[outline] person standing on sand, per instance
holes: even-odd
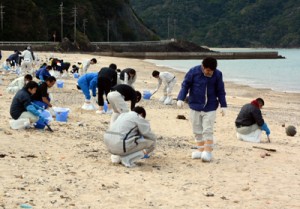
[[[192,123],[195,140],[197,143],[198,150],[192,153],[192,159],[202,159],[203,162],[210,162],[212,159],[214,125],[216,117],[216,111],[220,102],[222,116],[225,116],[225,111],[227,106],[225,89],[223,79],[222,72],[217,69],[217,60],[211,57],[207,57],[202,61],[202,65],[199,65],[192,68],[186,74],[177,98],[177,107],[183,107],[184,101],[189,92],[189,97],[188,102],[191,110],[190,115]]]
[[[257,143],[261,142],[261,136],[262,130],[266,132],[266,133],[269,140],[270,131],[262,116],[261,110],[264,105],[264,101],[262,98],[258,98],[249,103],[244,105],[241,109],[235,121],[236,128],[237,134],[237,139],[244,141],[251,142],[257,142]]]
[[[158,85],[157,87],[152,94],[156,93],[162,84],[163,82],[165,86],[163,90],[164,96],[159,99],[161,100],[158,100],[166,105],[172,105],[172,92],[173,88],[175,85],[177,80],[176,79],[175,75],[169,72],[160,72],[156,70],[155,70],[152,72],[152,76],[157,79],[158,79]]]

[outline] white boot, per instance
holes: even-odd
[[[164,102],[166,100],[167,96],[165,95],[159,99],[159,102]]]
[[[201,159],[202,152],[198,151],[194,151],[193,153],[192,151],[192,159]]]
[[[210,162],[212,159],[212,153],[211,152],[203,151],[201,155],[201,158],[203,162]]]
[[[172,97],[171,96],[167,96],[165,100],[164,99],[164,104],[167,105],[172,105]]]
[[[124,166],[129,167],[133,167],[135,166],[134,162],[138,160],[143,158],[144,157],[144,153],[143,151],[139,151],[134,153],[133,153],[123,157],[121,157],[121,161]]]
[[[121,157],[118,155],[113,155],[112,153],[111,158],[112,163],[117,164],[121,162]]]

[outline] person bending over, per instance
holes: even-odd
[[[11,82],[8,86],[6,90],[7,93],[14,94],[24,87],[28,82],[33,80],[32,76],[29,74],[28,74],[23,77],[16,78],[16,79]]]
[[[169,72],[160,72],[155,70],[152,72],[152,76],[157,79],[158,79],[158,85],[157,87],[152,94],[156,93],[162,84],[163,83],[164,83],[164,87],[163,91],[164,95],[165,96],[161,97],[159,101],[165,104],[166,105],[171,105],[172,103],[172,92],[173,88],[175,85],[177,80],[176,79],[175,75]]]
[[[126,101],[131,101],[131,105],[130,110],[134,110],[132,109],[134,108],[136,103],[138,103],[141,99],[141,94],[139,91],[135,91],[132,87],[125,84],[121,84],[114,87],[113,87],[111,92],[107,95],[108,102],[113,111],[111,119],[111,124],[115,121],[120,114],[129,111],[128,105],[127,105]]]

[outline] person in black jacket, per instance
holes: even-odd
[[[107,96],[108,101],[113,110],[113,113],[111,119],[111,124],[117,119],[120,114],[125,112],[129,112],[129,109],[127,104],[126,101],[131,101],[131,105],[130,110],[134,109],[136,103],[138,103],[141,99],[141,94],[139,91],[135,91],[131,86],[124,84],[120,84],[112,88],[112,90]]]
[[[98,110],[95,112],[101,114],[103,113],[104,101],[103,95],[105,94],[107,99],[108,92],[109,93],[111,89],[111,88],[117,84],[117,73],[115,70],[108,67],[102,67],[98,74],[98,100],[99,110]]]
[[[133,87],[133,84],[136,80],[136,71],[134,69],[130,68],[125,68],[127,69],[122,70],[120,73],[118,84],[125,84],[129,85]]]
[[[261,110],[264,105],[264,101],[262,98],[258,98],[249,103],[250,104],[245,104],[241,109],[235,121],[236,128],[237,134],[237,138],[243,141],[254,142],[261,142],[261,134],[262,130],[265,131],[269,139],[270,131],[262,116]]]

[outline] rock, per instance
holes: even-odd
[[[296,127],[292,125],[290,125],[286,128],[286,132],[287,136],[295,136],[297,132],[296,129]]]

